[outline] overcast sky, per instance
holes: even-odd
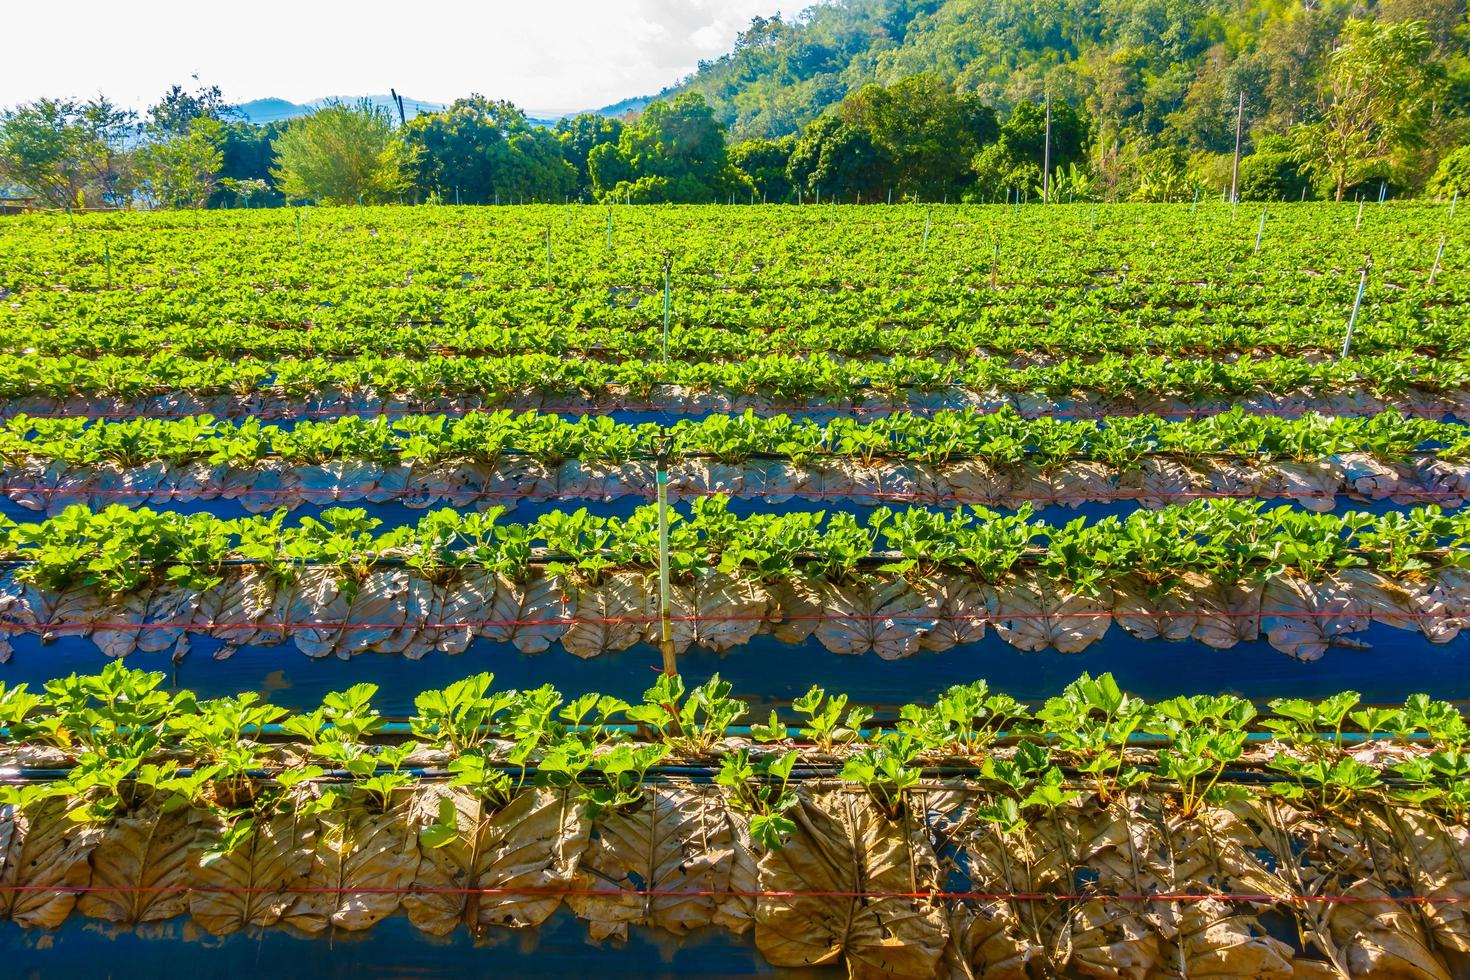
[[[654,93],[691,71],[699,60],[724,54],[753,16],[794,15],[809,4],[767,0],[421,0],[388,4],[379,0],[255,0],[237,5],[197,0],[65,0],[16,0],[0,5],[0,107],[44,96],[89,97],[101,92],[127,107],[143,109],[172,83],[186,84],[195,73],[204,84],[218,84],[232,102],[272,96],[299,102],[330,95],[386,94],[391,86],[409,98],[447,102],[472,92],[511,100],[529,111],[558,112],[599,107],[629,97]]]

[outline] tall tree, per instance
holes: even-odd
[[[564,159],[577,171],[577,182],[576,193],[579,198],[590,196],[595,192],[588,163],[590,155],[596,147],[606,144],[616,144],[620,139],[624,126],[621,120],[591,113],[558,119],[553,131],[560,142]]]
[[[491,101],[478,94],[458,100],[443,112],[421,115],[410,121],[404,132],[411,153],[413,184],[420,191],[446,201],[458,199],[464,203],[486,204],[499,199],[561,200],[575,191],[577,173],[564,159],[561,143],[549,130],[531,124],[522,110],[507,101]]]
[[[1389,173],[1396,155],[1422,142],[1435,97],[1443,85],[1443,68],[1429,58],[1433,42],[1421,21],[1390,24],[1354,19],[1345,24],[1339,47],[1332,53],[1320,97],[1320,121],[1297,127],[1292,134],[1300,161],[1314,177],[1332,188],[1336,200],[1341,201],[1348,187],[1368,178]]]
[[[735,144],[729,150],[730,162],[747,180],[756,197],[763,201],[785,201],[791,196],[792,182],[787,173],[787,167],[797,141],[792,137],[785,137],[778,140],[754,139]]]
[[[626,195],[643,202],[706,203],[720,199],[735,188],[738,178],[729,162],[725,131],[699,93],[684,93],[671,101],[651,103],[637,120],[625,127],[616,144],[607,143],[594,148],[589,157],[589,171],[598,196],[616,200]]]
[[[389,112],[364,100],[354,105],[334,101],[288,127],[274,145],[278,165],[272,172],[286,197],[310,199],[323,203],[381,202],[393,198],[408,185],[408,151],[393,128]]]
[[[118,109],[103,97],[84,103],[68,100],[40,99],[0,114],[0,174],[56,207],[86,206],[108,202],[125,204],[127,189],[123,182],[123,142],[135,119],[132,113]]]
[[[936,75],[924,74],[904,79],[889,87],[870,85],[844,100],[835,112],[847,123],[865,130],[891,161],[896,192],[934,200],[946,194],[955,195],[971,181],[970,163],[977,151],[998,137],[998,124],[994,110],[973,94],[958,93]]]
[[[136,152],[134,166],[138,190],[154,207],[187,208],[204,208],[220,185],[220,173],[223,163],[224,126],[216,119],[200,115],[190,120],[183,131],[166,133],[148,141]]]
[[[873,202],[881,199],[892,186],[895,173],[893,160],[886,149],[877,143],[867,129],[850,124],[834,114],[821,117],[808,127],[791,153],[787,171],[789,179],[804,195],[853,201],[861,197]]]

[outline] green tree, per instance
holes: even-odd
[[[1470,145],[1457,149],[1445,156],[1440,162],[1435,172],[1426,185],[1426,193],[1434,197],[1451,197],[1457,192],[1462,196],[1470,195]]]
[[[1400,153],[1421,144],[1432,113],[1435,96],[1442,88],[1444,69],[1430,59],[1433,42],[1421,21],[1390,24],[1354,19],[1346,23],[1337,49],[1333,52],[1319,97],[1320,121],[1298,126],[1292,131],[1297,157],[1312,176],[1329,188],[1339,202],[1350,186],[1369,178],[1388,174]]]
[[[116,108],[102,97],[83,104],[72,100],[39,99],[0,114],[0,175],[34,193],[54,207],[75,207],[126,202],[122,144],[134,121],[133,114]]]
[[[599,146],[618,143],[624,127],[620,120],[591,113],[586,113],[571,117],[565,117],[557,121],[553,131],[560,142],[563,157],[577,172],[576,194],[579,198],[592,196],[594,189],[588,160],[593,150]]]
[[[834,114],[821,117],[809,126],[794,148],[788,163],[788,179],[806,195],[850,201],[862,198],[874,203],[884,197],[894,178],[893,162],[886,149],[877,144],[866,129],[849,124]]]
[[[957,93],[936,75],[926,74],[909,77],[889,87],[869,85],[845,100],[836,111],[841,120],[866,131],[891,161],[894,188],[899,195],[936,199],[947,194],[957,196],[973,179],[970,163],[980,149],[998,138],[999,128],[995,112],[975,95]]]
[[[980,197],[989,200],[997,200],[1010,193],[1025,191],[1029,193],[1042,185],[1046,138],[1046,112],[1044,104],[1023,101],[1016,104],[1006,122],[1001,126],[998,140],[980,152],[972,164]],[[1085,163],[1089,123],[1086,116],[1068,101],[1054,98],[1052,106],[1051,151],[1050,157],[1053,173],[1071,170]]]
[[[477,94],[457,101],[444,112],[420,115],[408,123],[405,133],[412,161],[410,168],[415,189],[439,199],[484,204],[498,200],[534,199],[558,201],[575,191],[576,171],[564,160],[560,142],[546,128],[532,126],[522,110],[507,101],[492,102]]]
[[[629,195],[635,201],[651,203],[707,203],[721,199],[738,185],[738,177],[729,162],[725,131],[699,93],[685,93],[670,101],[658,101],[650,103],[638,119],[624,128],[617,143],[597,146],[589,155],[589,172],[599,198],[617,200]]]
[[[200,115],[189,121],[181,132],[158,132],[136,152],[134,164],[138,189],[153,206],[172,208],[204,208],[217,190],[223,162],[224,126],[216,119]]]
[[[278,165],[271,172],[287,198],[311,199],[323,203],[355,203],[359,200],[374,202],[387,201],[408,186],[408,150],[394,130],[388,111],[364,100],[355,105],[336,102],[324,106],[309,116],[291,123],[274,145]]]
[[[254,124],[242,121],[231,121],[223,124],[222,131],[220,183],[213,204],[220,205],[239,201],[254,206],[275,206],[284,203],[284,197],[276,186],[271,170],[274,164],[273,146],[289,124],[276,122],[264,124]]]
[[[1304,190],[1310,194],[1310,182],[1296,157],[1290,139],[1278,136],[1267,136],[1256,143],[1255,152],[1241,159],[1239,177],[1239,195],[1242,200],[1261,201],[1299,200]]]
[[[778,140],[752,139],[733,145],[729,151],[730,163],[743,175],[758,198],[763,201],[781,201],[791,197],[792,182],[787,173],[787,166],[796,145],[794,137],[784,137]]]
[[[200,86],[192,93],[176,83],[161,97],[160,101],[149,109],[149,128],[154,131],[175,135],[183,135],[188,131],[192,122],[197,119],[207,119],[222,122],[239,116],[237,110],[224,101],[221,89],[217,86]],[[196,74],[194,81],[199,81]]]

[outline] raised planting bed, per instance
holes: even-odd
[[[1362,708],[1350,692],[1320,702],[1278,699],[1265,717],[1236,697],[1181,697],[1151,704],[1124,694],[1109,675],[1079,678],[1034,712],[978,683],[954,687],[934,704],[905,707],[896,730],[867,728],[862,708],[816,688],[798,702],[801,727],[756,726],[754,742],[726,734],[746,709],[717,678],[688,691],[677,678],[661,678],[637,705],[592,695],[566,701],[553,690],[497,691],[486,674],[420,696],[408,741],[388,737],[368,684],[328,696],[317,711],[289,717],[250,696],[208,702],[160,691],[162,676],[111,666],[100,675],[57,680],[42,693],[0,691],[1,756],[15,771],[0,798],[0,915],[28,928],[56,928],[75,915],[126,928],[184,918],[212,935],[275,927],[312,935],[363,931],[398,913],[427,935],[537,928],[565,907],[599,940],[650,927],[678,935],[711,926],[747,933],[769,964],[790,967],[845,962],[851,972],[903,976],[1005,976],[1033,960],[1052,973],[1091,973],[1125,963],[1142,970],[1234,976],[1457,975],[1468,965],[1470,880],[1457,856],[1467,847],[1467,728],[1455,708],[1420,695],[1392,708]]]

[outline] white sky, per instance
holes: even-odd
[[[407,98],[443,102],[474,92],[511,100],[533,113],[592,109],[633,96],[652,94],[691,71],[698,61],[725,53],[753,16],[795,15],[809,3],[774,0],[427,0],[391,3],[380,0],[256,0],[236,5],[197,0],[68,0],[57,7],[40,0],[11,0],[0,5],[0,107],[44,96],[86,98],[101,92],[125,107],[145,109],[171,84],[218,84],[231,102],[274,96],[300,102],[325,96],[386,94],[391,86]]]

